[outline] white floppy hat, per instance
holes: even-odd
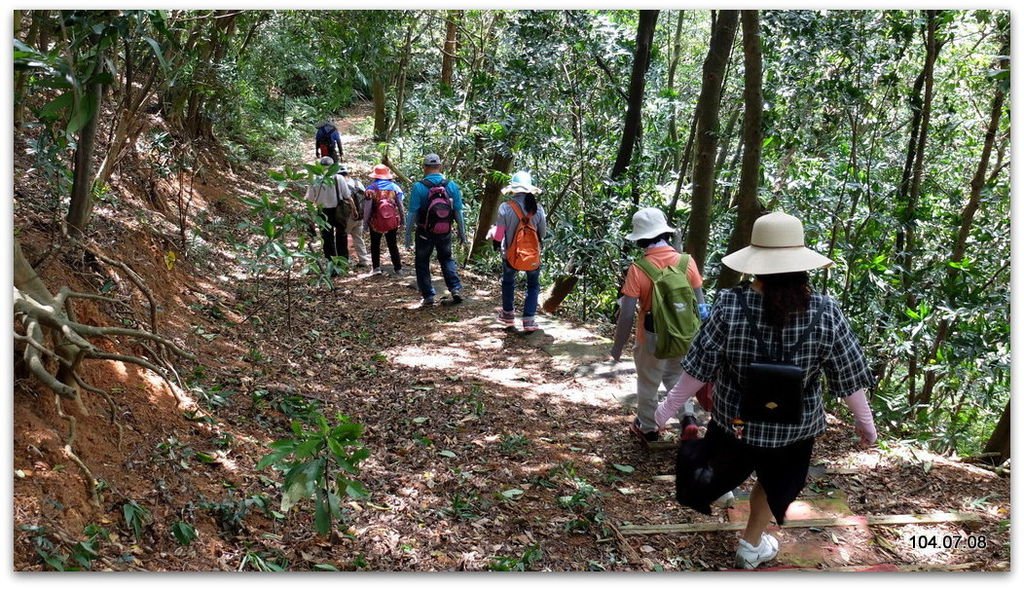
[[[626,240],[635,241],[642,239],[649,239],[657,237],[662,234],[675,232],[674,228],[668,225],[667,221],[663,212],[659,208],[649,207],[637,211],[633,216],[632,221],[633,231],[626,236]]]
[[[526,171],[519,171],[512,176],[509,184],[502,189],[502,193],[521,193],[523,192],[535,194],[540,194],[543,190],[533,185],[530,173]]]
[[[722,263],[739,272],[754,275],[763,275],[805,271],[830,265],[834,262],[826,257],[805,247],[802,221],[795,217],[782,212],[773,212],[757,219],[754,223],[750,245],[722,258]]]

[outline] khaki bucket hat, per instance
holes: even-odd
[[[754,275],[764,275],[806,271],[831,265],[833,261],[826,257],[805,247],[803,225],[797,217],[781,212],[773,212],[757,219],[754,223],[750,245],[722,258],[722,263],[739,272]]]

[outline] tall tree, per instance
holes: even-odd
[[[78,134],[74,159],[74,172],[69,209],[66,217],[69,233],[75,237],[83,237],[90,218],[93,206],[93,184],[94,176],[92,159],[95,149],[95,142],[104,93],[103,75],[106,62],[103,50],[97,50],[96,58],[87,84],[81,112],[88,117]]]
[[[489,172],[485,177],[484,191],[481,197],[477,226],[472,242],[469,255],[471,259],[481,256],[488,246],[487,234],[491,225],[495,223],[502,195],[501,190],[507,183],[506,179],[511,169],[513,161],[513,155],[506,149],[499,148],[493,155]]]
[[[634,150],[642,125],[642,112],[646,75],[650,62],[651,50],[658,12],[650,10],[640,10],[633,64],[626,112],[620,144],[611,173],[612,186],[623,176],[632,161]],[[573,290],[578,280],[576,264],[570,263],[565,275],[557,277],[549,295],[543,304],[544,311],[552,314]]]
[[[996,176],[1003,168],[999,165],[991,176],[988,170],[1002,119],[1006,97],[1004,86],[1005,82],[1001,80],[995,84],[994,96],[991,103],[989,121],[986,129],[981,157],[970,183],[970,196],[960,215],[960,225],[953,243],[943,287],[943,294],[951,300],[955,295],[957,276],[960,271],[959,267],[965,258],[976,214],[980,208],[983,190],[994,182]],[[927,355],[924,359],[924,364],[929,365],[935,360],[941,347],[945,345],[953,324],[953,318],[943,318],[940,322]],[[930,405],[934,389],[941,373],[938,369],[925,371],[924,380],[918,402],[925,406]],[[1008,72],[1009,67],[1010,43],[1008,33],[1004,33],[1004,38],[995,67],[996,71]]]
[[[448,10],[445,19],[446,29],[444,46],[442,52],[442,61],[441,76],[442,92],[450,92],[452,87],[452,81],[458,46],[458,27],[461,19],[462,11],[456,10]]]
[[[737,28],[738,10],[720,10],[713,25],[709,50],[703,65],[702,85],[696,108],[696,156],[693,175],[693,190],[688,230],[686,236],[685,249],[694,259],[702,273],[707,255],[707,245],[710,235],[710,212],[713,193],[714,163],[718,142],[719,111],[724,73]]]
[[[762,61],[759,12],[746,10],[741,12],[744,56],[744,104],[742,165],[739,189],[737,195],[737,218],[728,244],[727,253],[731,253],[749,245],[754,221],[763,212],[758,197],[760,181],[761,157],[764,133],[763,128]],[[716,285],[718,289],[728,288],[738,283],[740,276],[738,272],[723,265]]]
[[[902,208],[901,227],[896,240],[896,258],[901,268],[902,283],[907,309],[918,308],[918,296],[914,290],[916,286],[913,269],[915,262],[915,250],[917,246],[917,220],[927,142],[934,95],[934,68],[942,44],[937,37],[939,11],[927,11],[927,20],[925,26],[925,60],[914,86],[914,93],[911,97],[914,119],[908,144],[903,176],[899,189],[898,202]],[[916,343],[911,342],[908,364],[908,404],[919,416],[926,408],[917,405],[920,401],[917,386],[919,368]]]

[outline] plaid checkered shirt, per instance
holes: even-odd
[[[862,388],[872,388],[874,381],[856,337],[836,302],[826,295],[812,294],[809,311],[792,317],[782,331],[784,350],[788,353],[812,320],[819,307],[824,305],[825,309],[818,324],[799,349],[792,351],[792,362],[805,370],[805,395],[802,418],[798,424],[747,422],[741,435],[746,443],[759,447],[779,447],[823,433],[826,428],[820,375],[824,373],[830,393],[840,398],[850,395]],[[730,431],[733,419],[739,415],[741,394],[736,375],[741,374],[751,362],[763,360],[759,354],[757,341],[737,297],[744,296],[760,332],[772,354],[779,354],[779,332],[765,321],[762,296],[747,284],[741,289],[742,295],[731,289],[720,291],[712,308],[710,317],[705,321],[682,363],[684,370],[699,381],[715,383],[712,418]]]

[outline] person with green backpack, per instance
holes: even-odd
[[[643,208],[632,216],[632,232],[626,238],[637,243],[644,253],[628,269],[623,289],[614,342],[610,355],[613,361],[619,360],[639,309],[633,355],[637,376],[637,414],[629,429],[645,444],[659,439],[659,427],[655,420],[660,386],[667,392],[671,390],[682,373],[681,362],[700,327],[701,318],[707,315],[709,308],[704,302],[701,276],[692,257],[675,249],[671,244],[675,229],[668,225],[664,214],[659,208]],[[692,402],[680,410],[680,422],[693,411]]]

